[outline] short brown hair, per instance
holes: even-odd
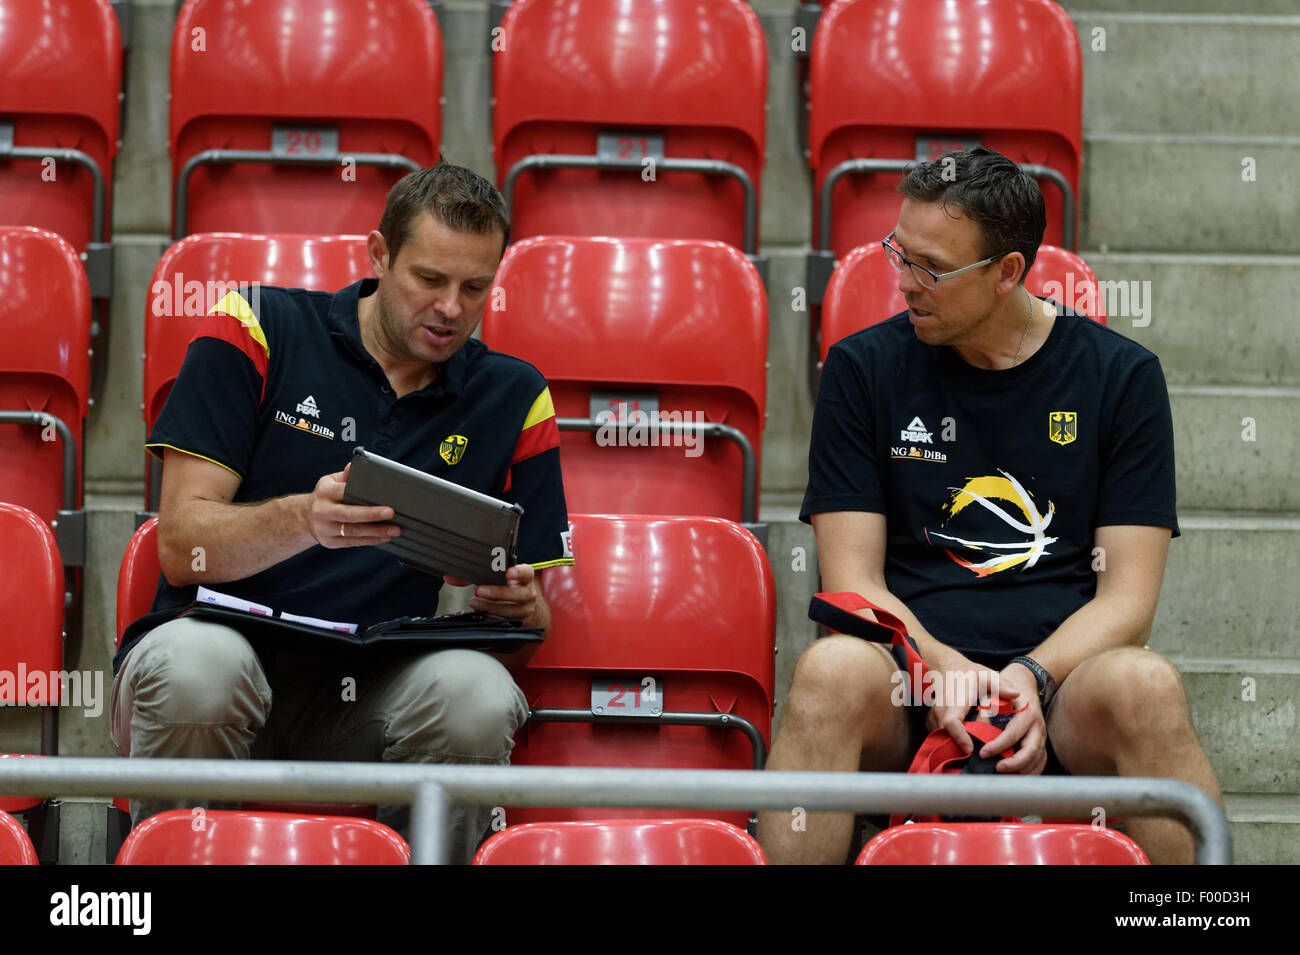
[[[905,198],[924,203],[940,203],[946,212],[950,206],[975,221],[981,231],[984,257],[1019,251],[1025,260],[1025,272],[1021,277],[1021,283],[1035,259],[1046,225],[1044,200],[1037,183],[1014,162],[1001,154],[982,146],[968,150],[949,150],[934,160],[908,167],[896,190]]]
[[[394,185],[387,196],[386,205],[378,227],[387,244],[390,269],[402,245],[410,238],[412,221],[426,211],[449,229],[483,235],[500,228],[503,234],[503,253],[510,236],[510,218],[501,194],[490,182],[467,168],[440,161],[436,165],[407,174]]]

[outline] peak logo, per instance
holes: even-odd
[[[915,416],[906,428],[902,429],[900,441],[929,444],[933,443],[932,433],[926,427],[919,416]]]
[[[302,401],[298,404],[296,410],[298,414],[304,414],[319,419],[319,410],[313,396],[309,395]]]

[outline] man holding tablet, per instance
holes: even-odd
[[[534,367],[473,341],[511,228],[504,203],[490,183],[466,169],[443,163],[404,177],[391,191],[378,229],[367,236],[375,276],[333,293],[260,287],[228,294],[205,318],[146,447],[164,460],[157,543],[163,574],[151,612],[127,627],[114,667],[112,734],[119,753],[131,757],[280,758],[486,763],[507,763],[515,732],[527,717],[527,703],[503,664],[524,662],[534,647],[506,656],[469,650],[381,651],[362,659],[256,648],[231,626],[175,615],[193,601],[198,585],[294,614],[366,625],[397,617],[435,614],[442,581],[407,567],[375,545],[400,534],[390,507],[343,504],[349,461],[356,446],[524,508],[514,565],[505,586],[478,586],[469,606],[544,629],[551,623],[537,572],[571,562],[555,415],[545,380]],[[453,852],[467,862],[488,822],[482,809],[461,806],[454,815]],[[169,806],[142,802],[134,806],[135,822]]]

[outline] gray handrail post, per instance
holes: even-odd
[[[415,865],[445,865],[451,863],[449,838],[451,802],[445,789],[434,783],[426,783],[418,786],[413,801],[411,815],[411,863]]]

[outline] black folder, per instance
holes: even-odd
[[[326,650],[360,651],[395,647],[408,648],[424,646],[430,649],[468,648],[494,652],[512,652],[530,643],[541,643],[543,630],[523,627],[522,621],[503,618],[480,611],[469,611],[432,617],[406,616],[376,623],[355,634],[325,628],[286,619],[195,601],[178,615],[210,619],[233,627],[251,641],[266,643],[270,646],[311,652]]]

